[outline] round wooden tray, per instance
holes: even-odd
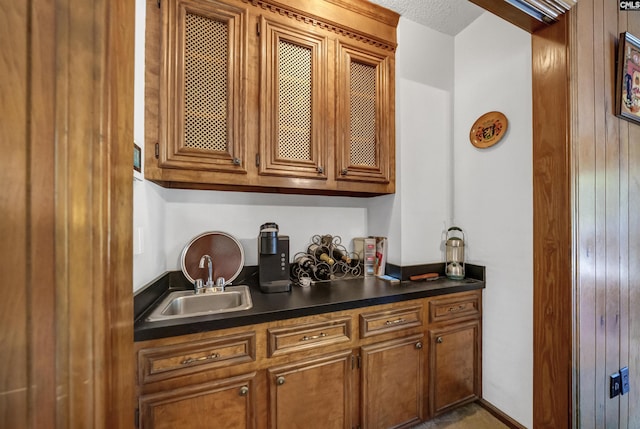
[[[486,113],[476,120],[470,131],[470,140],[473,145],[478,148],[487,148],[492,146],[499,142],[507,131],[508,125],[508,121],[506,117],[502,112],[493,111]]]
[[[202,256],[206,254],[212,258],[213,266],[213,273],[212,280],[215,282],[217,278],[223,277],[227,283],[233,281],[238,275],[242,269],[244,264],[244,254],[242,246],[236,239],[227,233],[216,231],[202,233],[193,239],[184,247],[181,257],[182,272],[191,283],[195,283],[195,279],[202,279],[206,282],[208,276],[207,265],[203,268],[199,268],[199,263]]]

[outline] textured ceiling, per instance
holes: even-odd
[[[371,0],[372,2],[392,10],[398,13],[405,18],[428,27],[437,31],[454,36],[462,30],[483,13],[484,9],[477,6],[467,0]]]

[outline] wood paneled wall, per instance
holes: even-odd
[[[640,295],[640,126],[617,118],[614,113],[615,87],[615,60],[618,35],[626,30],[640,36],[640,12],[619,12],[617,0],[580,0],[575,8],[560,22],[533,34],[534,188],[534,427],[554,429],[640,428]],[[609,399],[609,375],[628,365],[631,372],[631,394]]]
[[[628,31],[640,37],[640,12],[620,12],[617,1],[601,0],[581,0],[573,16],[570,48],[573,62],[571,85],[573,103],[572,116],[574,126],[572,142],[573,151],[575,236],[577,349],[574,361],[578,371],[576,390],[577,415],[576,426],[584,429],[605,427],[640,428],[640,284],[640,153],[640,125],[619,119],[614,115],[616,70],[615,63],[619,33]],[[609,375],[628,365],[632,376],[630,394],[609,400]]]
[[[0,2],[0,73],[1,79],[0,174],[0,267],[2,290],[0,310],[0,425],[3,429],[68,428],[131,428],[134,423],[131,230],[132,206],[134,2],[59,0],[48,2],[31,0]]]
[[[27,150],[14,142],[26,142],[27,132],[27,87],[22,82],[28,68],[27,46],[28,42],[26,31],[28,19],[28,4],[21,2],[2,2],[0,12],[0,41],[12,40],[12,43],[0,50],[0,94],[0,112],[2,116],[0,131],[0,148],[1,154],[0,183],[11,185],[0,193],[0,237],[0,270],[3,274],[2,284],[2,294],[5,298],[0,301],[0,392],[0,426],[14,428],[20,423],[27,427],[28,384],[27,347],[28,342],[26,309],[28,304],[26,287],[15,287],[26,283],[27,269],[24,261],[27,257],[26,235],[27,223],[25,215],[27,211],[26,189],[27,185]]]

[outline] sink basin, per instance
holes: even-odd
[[[228,312],[247,310],[253,307],[250,291],[248,286],[230,286],[225,288],[225,292],[212,292],[196,294],[192,291],[178,291],[172,292],[163,299],[146,320],[150,321],[166,320],[177,318],[216,314]]]

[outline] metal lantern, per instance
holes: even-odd
[[[461,228],[453,226],[447,230],[445,246],[446,254],[446,267],[445,272],[447,277],[451,279],[458,280],[464,279],[465,275],[464,252],[464,234]]]

